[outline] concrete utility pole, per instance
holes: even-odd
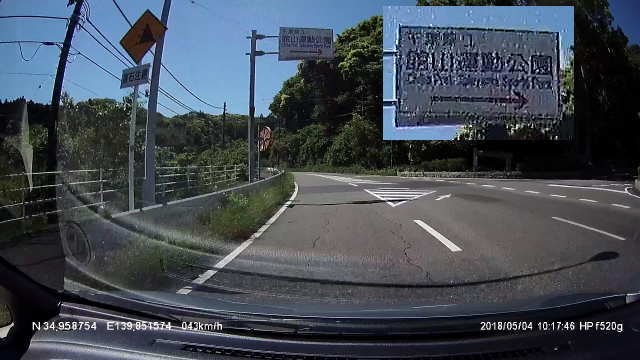
[[[51,111],[47,127],[47,171],[52,172],[57,171],[57,156],[58,138],[57,129],[63,81],[70,48],[75,29],[79,20],[81,10],[84,0],[76,0],[74,9],[69,22],[66,33],[60,56],[55,80],[53,90],[51,104]],[[48,184],[53,186],[49,188],[49,198],[57,198],[56,185],[56,174],[52,173],[48,175]],[[57,222],[57,213],[54,212],[48,215],[48,222],[51,224]]]
[[[156,162],[155,153],[157,114],[157,102],[159,86],[159,81],[164,40],[164,33],[156,42],[153,64],[148,107],[148,115],[146,135],[145,158],[145,178],[143,188],[143,207],[155,204],[155,191],[156,183],[155,178]],[[171,0],[164,0],[164,4],[161,19],[162,25],[167,26]]]

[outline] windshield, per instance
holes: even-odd
[[[640,173],[640,37],[631,2],[551,1],[421,1],[409,0],[340,1],[247,1],[221,2],[172,0],[43,2],[35,0],[7,0],[0,2],[0,146],[0,256],[41,284],[85,297],[94,293],[203,310],[248,311],[269,308],[285,313],[338,313],[358,316],[364,311],[418,311],[450,315],[542,308],[616,294],[634,293],[639,291]],[[449,5],[556,5],[552,6],[434,6]]]

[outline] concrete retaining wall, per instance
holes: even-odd
[[[222,200],[226,198],[233,193],[248,195],[261,191],[275,182],[279,180],[283,173],[278,174],[254,183],[246,184],[216,192],[168,202],[167,204],[159,204],[131,212],[127,212],[114,215],[112,217],[115,222],[122,223],[133,226],[139,231],[152,230],[155,232],[160,229],[165,230],[171,230],[185,232],[196,232],[201,226],[198,219],[201,215],[210,213],[220,206]]]

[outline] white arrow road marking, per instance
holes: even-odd
[[[446,194],[448,195],[443,195],[436,198],[436,201],[442,200],[442,199],[451,197],[451,194]]]
[[[420,220],[414,220],[415,223],[433,236],[453,252],[457,252],[462,251],[462,249],[449,240],[444,236],[434,229],[422,221]]]
[[[603,234],[614,238],[620,240],[625,240],[625,238],[620,236],[609,233],[605,231],[601,230],[585,225],[565,219],[557,217],[552,217],[552,219],[560,221],[576,226],[589,230]]]
[[[394,189],[388,188],[382,189],[363,189],[367,192],[377,198],[384,201],[391,206],[395,207],[423,196],[434,193],[436,190],[413,190],[405,188],[398,188]]]

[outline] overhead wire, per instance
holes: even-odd
[[[223,107],[210,104],[210,103],[205,101],[198,96],[194,93],[175,76],[166,66],[166,65],[161,62],[161,66],[180,86],[191,95],[198,100],[204,104],[213,108],[218,109],[223,109]],[[114,4],[122,16],[129,25],[133,26],[131,22],[120,7],[116,0],[112,0]],[[151,51],[152,55],[155,56],[155,52]]]

